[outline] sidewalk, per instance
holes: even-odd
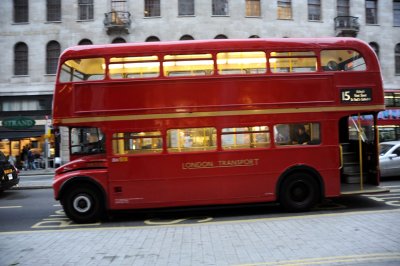
[[[19,176],[24,176],[41,175],[54,175],[55,171],[55,168],[48,168],[46,169],[28,170],[19,170]]]
[[[51,188],[55,170],[54,168],[48,168],[48,169],[26,170],[20,170],[19,174],[20,180],[18,185],[11,188],[16,190],[27,189],[36,189]]]
[[[400,211],[398,210],[355,212],[330,214],[320,214],[275,218],[266,218],[221,222],[196,222],[191,224],[162,226],[132,226],[81,228],[77,229],[16,232],[0,232],[1,254],[0,265],[150,265],[170,266],[181,265],[239,265],[243,266],[256,265],[363,265],[395,266],[400,265]]]

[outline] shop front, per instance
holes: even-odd
[[[24,161],[28,159],[26,150],[29,149],[32,155],[34,164],[31,168],[46,168],[46,155],[50,167],[55,153],[55,146],[54,135],[50,134],[49,125],[51,121],[44,119],[35,119],[27,117],[10,117],[1,121],[0,134],[0,150],[20,169],[26,168],[28,164],[24,165]]]

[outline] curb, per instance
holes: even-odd
[[[42,189],[48,189],[53,187],[50,185],[27,185],[25,186],[15,186],[9,189],[10,190],[25,190]]]

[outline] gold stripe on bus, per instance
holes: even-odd
[[[383,105],[371,105],[367,106],[354,106],[332,107],[314,107],[296,108],[274,109],[243,110],[223,111],[201,112],[172,113],[158,114],[129,115],[111,116],[98,116],[90,117],[70,118],[66,118],[58,120],[62,124],[69,124],[91,122],[100,122],[121,121],[136,120],[159,119],[182,118],[216,117],[217,116],[232,116],[255,115],[280,114],[299,113],[327,112],[346,111],[356,111],[358,112],[374,110],[384,110],[385,106]]]

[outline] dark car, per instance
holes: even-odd
[[[13,186],[18,184],[19,180],[18,173],[16,169],[13,165],[9,163],[5,155],[0,150],[0,192]]]

